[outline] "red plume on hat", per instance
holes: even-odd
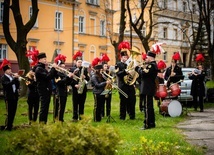
[[[38,62],[38,57],[37,57],[39,53],[38,49],[37,51],[36,48],[34,48],[32,49],[27,51],[26,56],[31,59],[30,64],[30,66],[35,66]]]
[[[205,60],[203,55],[201,54],[197,54],[196,59],[195,58],[196,62],[203,62]]]
[[[107,54],[103,54],[101,60],[102,62],[106,62],[110,61],[109,56],[108,58]]]
[[[0,66],[0,70],[5,66],[7,66],[5,65],[11,66],[10,62],[5,58],[4,58]]]
[[[73,56],[73,60],[75,60],[79,57],[83,58],[82,57],[82,52],[81,51],[77,51],[75,55]]]
[[[129,49],[128,50],[132,47],[130,47],[130,43],[126,41],[121,42],[118,46],[118,50],[120,51],[125,49],[125,50]]]
[[[172,57],[172,59],[176,61],[179,60],[180,60],[180,56],[179,52],[176,52]]]
[[[54,62],[58,64],[59,63],[67,61],[66,60],[66,56],[65,56],[61,54],[59,54],[54,60]]]
[[[142,54],[142,59],[145,60],[146,60],[147,56],[147,54],[143,53]]]
[[[161,45],[164,45],[166,43],[156,43],[152,45],[152,47],[151,51],[156,54],[158,54],[165,53],[165,52]]]
[[[101,62],[101,59],[97,57],[93,59],[92,64],[93,67],[97,65]]]
[[[166,67],[166,65],[164,61],[162,60],[160,60],[157,65],[157,66],[159,70],[167,68]]]

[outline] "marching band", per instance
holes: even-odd
[[[27,101],[28,105],[28,113],[29,123],[36,122],[39,113],[39,122],[46,124],[48,119],[48,114],[52,91],[52,87],[51,80],[54,81],[56,89],[54,100],[54,121],[59,121],[63,123],[68,93],[68,86],[71,86],[72,90],[72,113],[73,111],[72,121],[76,122],[82,119],[84,112],[85,104],[87,96],[87,84],[91,81],[92,91],[94,98],[94,103],[93,118],[94,122],[100,122],[105,115],[110,116],[111,111],[112,89],[116,88],[118,90],[120,99],[119,108],[119,117],[121,120],[125,120],[128,114],[130,120],[134,120],[136,117],[135,106],[136,108],[136,83],[139,82],[140,102],[140,110],[144,112],[145,117],[142,129],[148,129],[156,127],[153,100],[153,96],[158,102],[159,112],[163,114],[163,105],[161,106],[162,102],[166,98],[170,96],[176,99],[180,93],[179,85],[183,77],[181,69],[175,62],[180,59],[179,53],[175,53],[172,58],[172,63],[170,67],[166,68],[166,64],[162,60],[156,64],[155,58],[157,53],[153,50],[149,51],[146,55],[142,54],[136,46],[131,48],[128,42],[121,42],[118,48],[120,52],[120,60],[114,67],[113,74],[109,68],[108,63],[109,59],[106,53],[100,58],[95,58],[91,65],[91,72],[89,72],[89,66],[84,66],[83,63],[82,54],[79,50],[73,57],[74,62],[75,60],[75,65],[69,69],[65,69],[65,63],[66,57],[60,54],[55,59],[54,63],[49,65],[49,70],[46,69],[47,62],[45,53],[37,53],[37,62],[32,62],[35,64],[26,76],[25,81],[28,88],[28,97]],[[1,67],[5,73],[1,80],[4,88],[5,100],[7,104],[7,120],[4,129],[11,130],[12,128],[18,101],[19,75],[12,73],[9,64],[2,63]],[[136,57],[142,55],[143,63],[137,62]],[[8,94],[13,95],[12,99]],[[200,105],[201,109],[203,110],[201,103]]]

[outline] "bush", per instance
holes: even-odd
[[[100,126],[95,127],[89,124],[90,123],[85,121],[81,121],[78,123],[57,123],[49,125],[33,125],[30,129],[20,130],[19,134],[12,138],[8,139],[8,147],[6,151],[12,154],[22,154],[55,155],[71,155],[69,154],[76,155],[97,155],[95,154],[104,155],[115,154],[117,148],[121,141],[118,132],[114,128],[107,124]]]

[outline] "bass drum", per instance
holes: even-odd
[[[172,117],[176,117],[181,115],[182,111],[182,106],[180,102],[176,100],[163,100],[161,105],[160,106],[160,110],[163,115],[166,115],[167,114]]]

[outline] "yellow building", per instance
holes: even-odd
[[[86,61],[91,62],[95,57],[99,57],[102,53],[107,53],[110,58],[110,64],[115,64],[114,55],[114,49],[110,42],[108,33],[112,31],[113,11],[111,10],[112,4],[110,0],[108,4],[106,0],[38,0],[38,5],[39,11],[37,21],[31,31],[28,33],[27,38],[28,43],[27,45],[27,49],[32,49],[30,48],[35,47],[41,52],[46,52],[47,56],[49,62],[51,62],[56,51],[66,56],[67,57],[66,62],[71,65],[73,55],[79,50],[83,52],[83,59]],[[3,31],[2,24],[0,24],[0,44],[1,48],[0,55],[0,60],[6,58],[13,63],[17,63],[15,54],[14,53],[7,44],[4,36]],[[32,8],[30,0],[20,0],[20,7],[22,18],[24,23],[28,22],[32,13]],[[10,11],[10,28],[11,34],[16,41],[16,28],[12,13]],[[3,1],[1,1],[0,23],[2,23],[3,11]]]

